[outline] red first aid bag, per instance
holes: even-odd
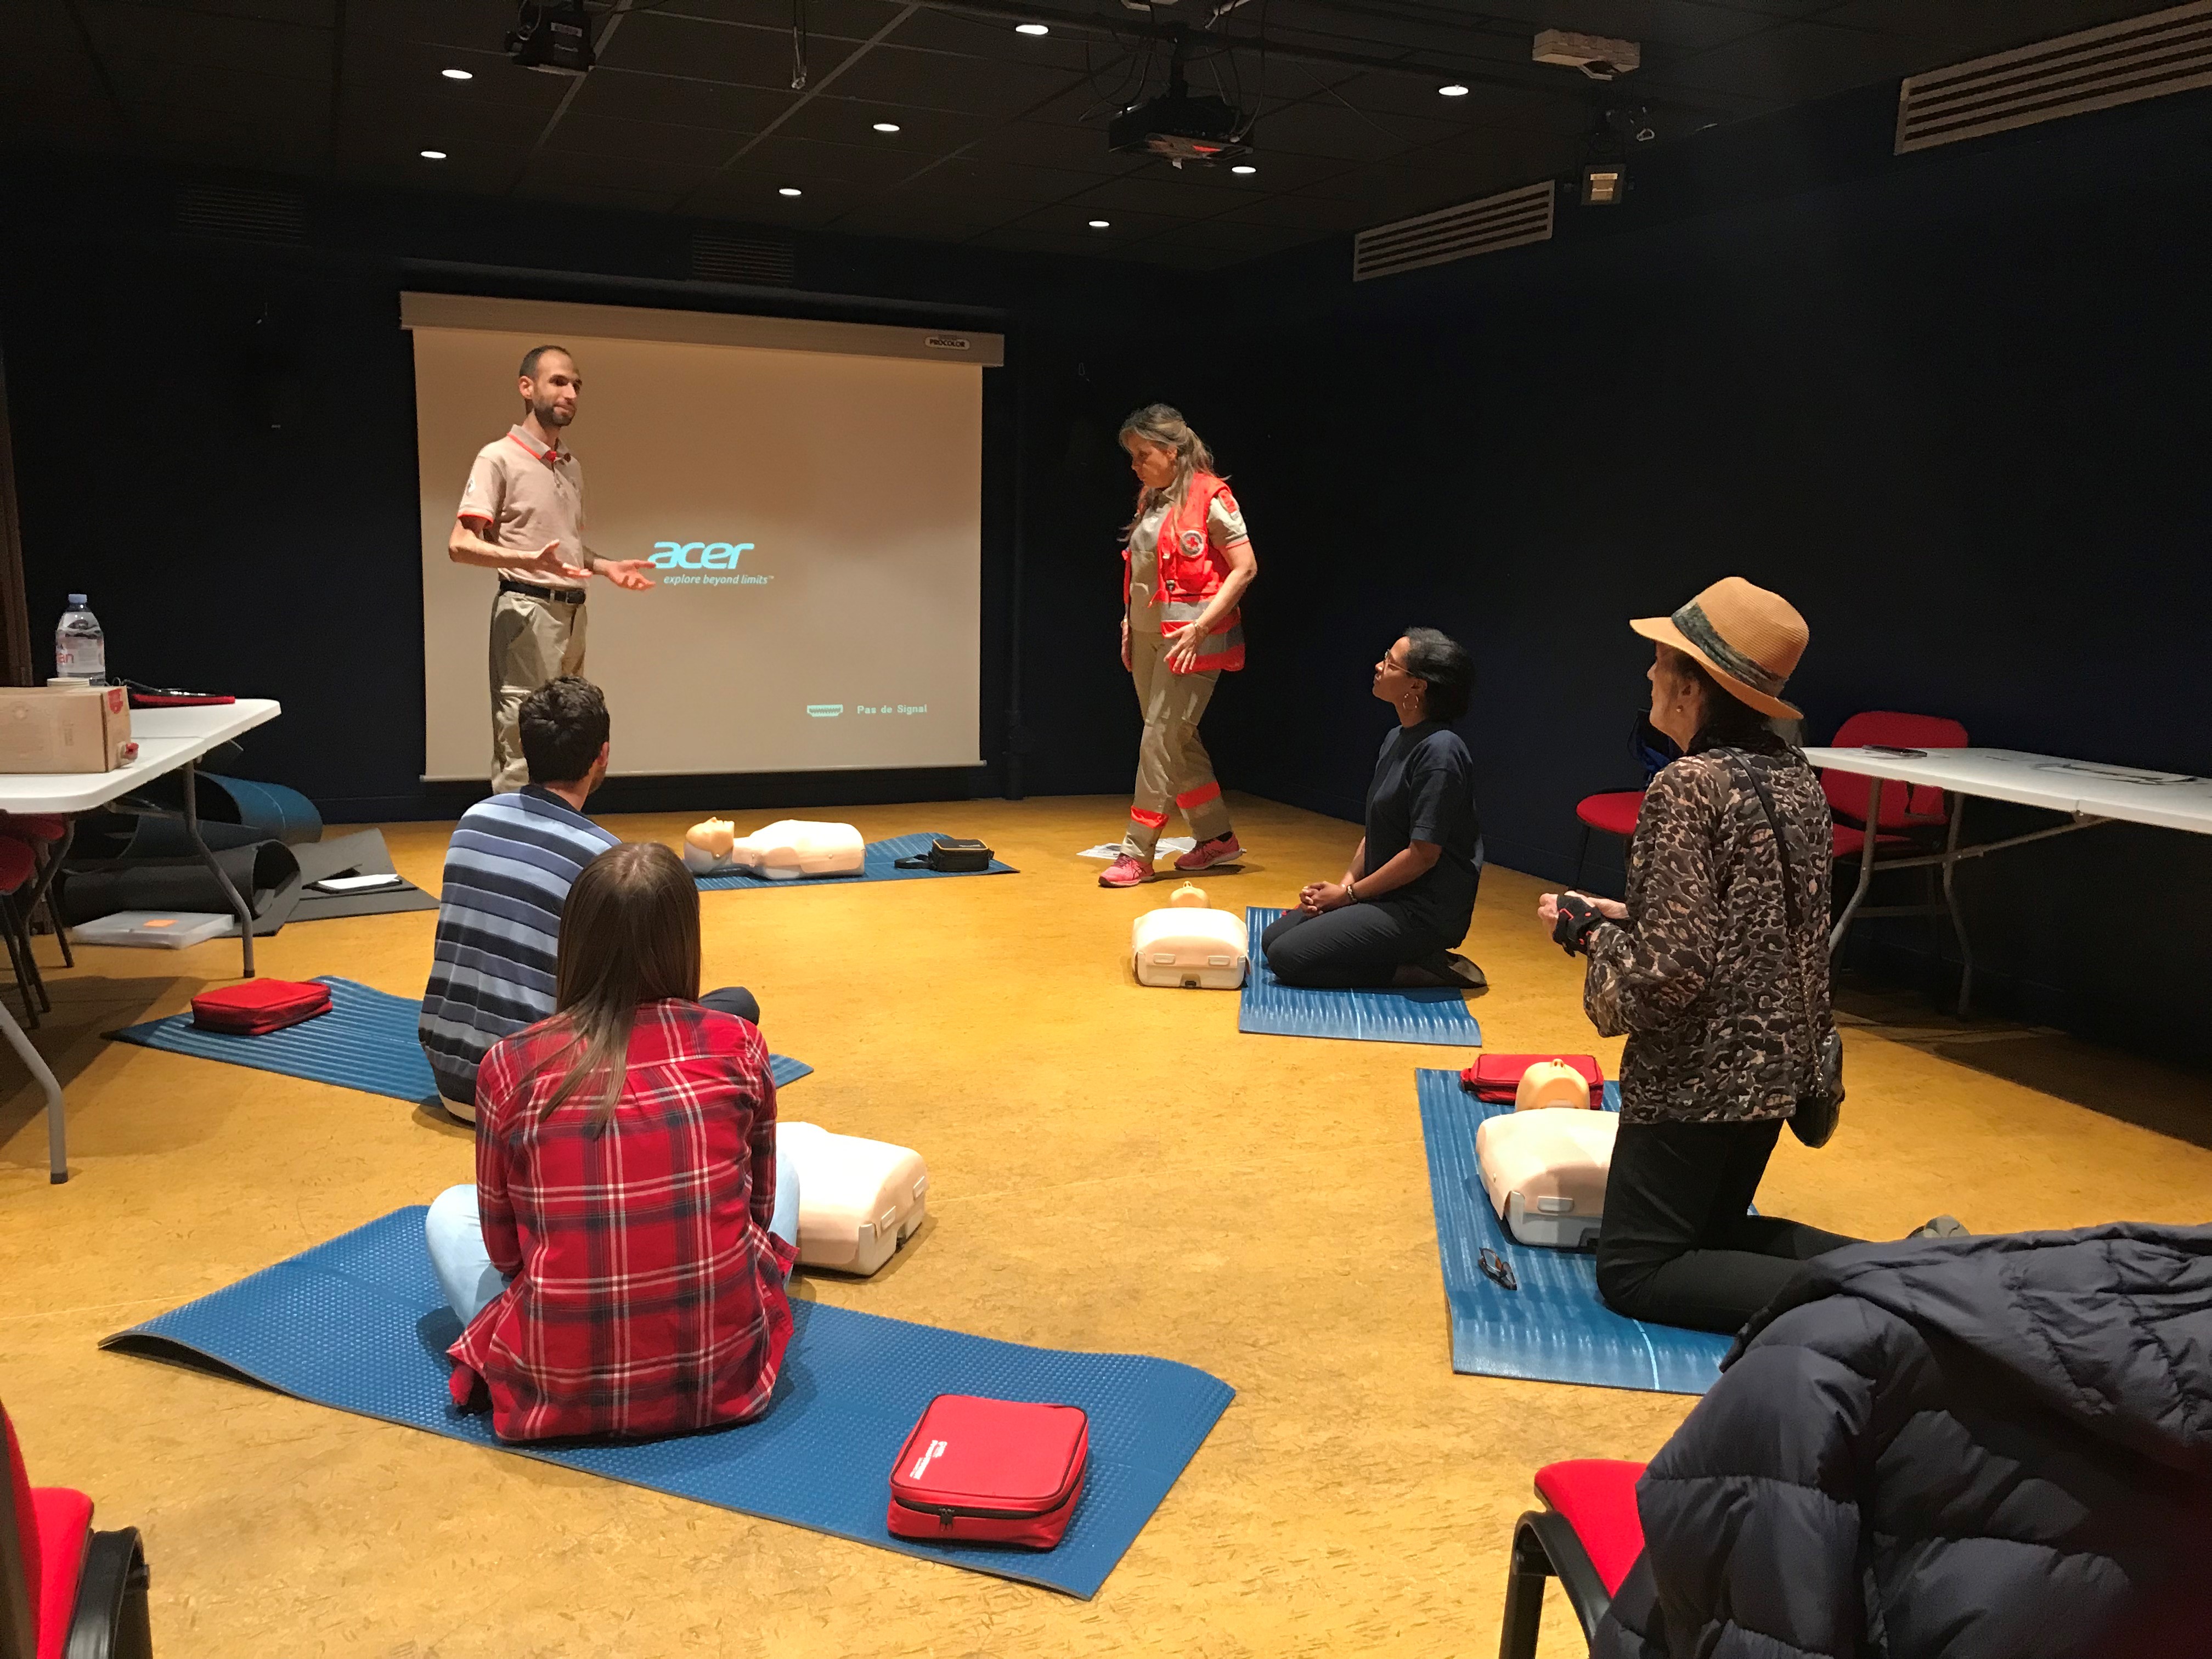
[[[194,997],[191,1005],[196,1027],[235,1034],[260,1035],[283,1029],[328,1012],[332,1002],[327,984],[290,981],[279,979],[256,979]]]
[[[1595,1057],[1586,1055],[1522,1054],[1485,1054],[1461,1073],[1463,1085],[1486,1102],[1512,1103],[1522,1076],[1531,1066],[1547,1062],[1561,1063],[1577,1072],[1588,1083],[1594,1098],[1601,1092],[1604,1078]]]
[[[1060,1543],[1082,1492],[1087,1462],[1087,1417],[1073,1406],[1008,1401],[975,1396],[943,1394],[932,1401],[904,1445],[891,1474],[887,1528],[896,1536],[918,1540],[990,1541],[1048,1549]]]

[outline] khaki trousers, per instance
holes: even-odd
[[[489,668],[494,734],[491,786],[495,794],[520,790],[530,780],[518,736],[520,703],[532,692],[560,676],[580,673],[584,665],[586,629],[584,604],[560,604],[502,590],[496,597],[491,615]]]
[[[1219,669],[1177,675],[1166,665],[1169,639],[1139,611],[1131,622],[1131,671],[1144,721],[1130,823],[1123,850],[1140,860],[1150,861],[1170,811],[1180,806],[1194,837],[1201,842],[1228,832],[1231,823],[1198,728],[1220,675]]]

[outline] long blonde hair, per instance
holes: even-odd
[[[1126,448],[1131,436],[1174,452],[1176,472],[1170,484],[1163,489],[1141,486],[1136,514],[1129,528],[1164,502],[1176,503],[1182,500],[1194,475],[1215,471],[1212,452],[1176,409],[1162,402],[1139,408],[1124,420],[1116,440]]]
[[[592,1127],[596,1133],[610,1121],[624,1085],[628,1047],[640,1004],[664,999],[697,1000],[702,953],[698,890],[678,857],[664,844],[653,843],[619,845],[601,854],[578,875],[568,895],[562,915],[556,972],[556,1011],[546,1024],[569,1038],[529,1075],[558,1067],[563,1074],[539,1115],[547,1118],[590,1083],[598,1084]]]

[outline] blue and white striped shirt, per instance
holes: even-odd
[[[423,1000],[418,1035],[443,1097],[473,1105],[477,1067],[498,1039],[554,1012],[560,920],[569,889],[582,868],[620,841],[539,786],[520,792],[498,795],[471,806],[458,823],[445,863],[431,975]]]

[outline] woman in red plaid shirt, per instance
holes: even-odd
[[[495,1044],[478,1073],[476,1185],[442,1194],[428,1222],[432,1258],[465,1330],[451,1348],[453,1398],[464,1409],[488,1403],[502,1439],[663,1435],[745,1419],[766,1410],[793,1326],[784,1282],[796,1257],[796,1182],[775,1162],[776,1097],[765,1047],[753,1023],[699,1006],[701,948],[697,890],[673,853],[658,843],[611,848],[578,876],[562,915],[555,1015]],[[482,1254],[471,1252],[472,1218],[481,1220]]]

